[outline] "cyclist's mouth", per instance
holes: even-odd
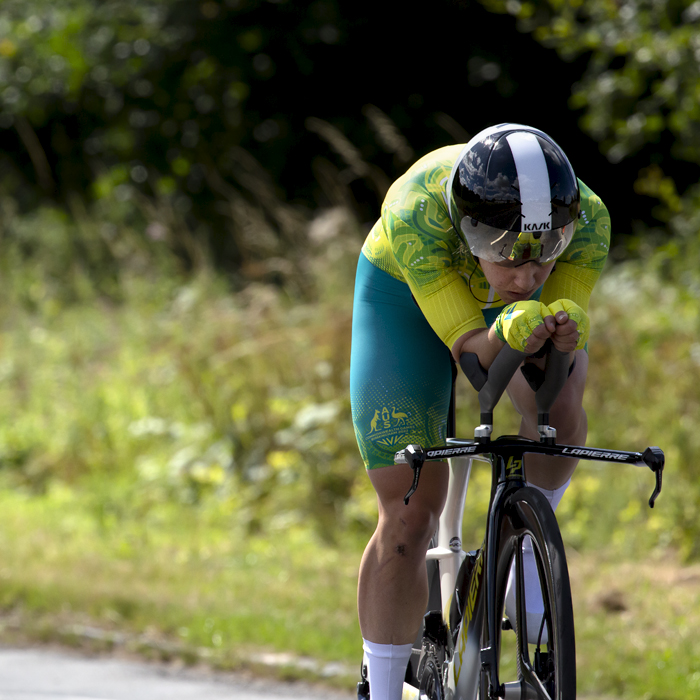
[[[528,292],[516,292],[508,291],[507,294],[511,297],[513,301],[522,301],[530,299],[535,290]]]

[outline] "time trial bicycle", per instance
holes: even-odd
[[[474,354],[461,355],[460,365],[480,395],[481,423],[476,429],[474,439],[448,438],[445,445],[427,447],[412,444],[395,454],[395,463],[407,463],[414,472],[413,484],[405,499],[406,503],[418,487],[422,467],[429,461],[449,461],[448,494],[439,525],[426,556],[430,589],[428,609],[407,670],[402,700],[576,700],[576,667],[574,621],[569,577],[563,542],[554,512],[543,494],[526,484],[523,462],[525,454],[539,454],[649,467],[657,480],[648,504],[652,507],[661,490],[665,455],[659,447],[647,447],[643,453],[556,444],[556,430],[549,425],[549,410],[570,373],[568,355],[550,348],[544,373],[533,364],[523,365],[524,374],[536,392],[539,442],[513,435],[492,439],[494,408],[526,355],[505,345],[486,374]],[[462,518],[473,460],[487,461],[491,466],[492,484],[483,543],[479,549],[465,553],[462,543]],[[544,612],[526,610],[523,544],[530,539],[541,589]],[[369,700],[370,691],[364,662],[357,697]],[[516,610],[510,618],[505,612],[510,577]],[[454,391],[447,434],[454,435]],[[506,656],[514,654],[514,662],[505,663]],[[514,641],[504,636],[514,630]]]

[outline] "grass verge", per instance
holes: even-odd
[[[147,524],[125,522],[118,528],[103,530],[74,492],[54,492],[27,500],[10,493],[0,495],[3,562],[0,571],[0,628],[5,642],[70,644],[93,652],[124,651],[149,658],[193,664],[205,663],[219,669],[244,669],[288,679],[312,678],[352,690],[361,651],[355,611],[355,584],[361,548],[355,544],[346,551],[323,544],[310,530],[292,529],[273,538],[241,538],[222,521],[164,513]],[[696,666],[700,645],[695,631],[700,623],[700,565],[681,566],[671,553],[656,553],[643,563],[622,560],[611,552],[579,554],[568,548],[576,614],[579,688],[582,698],[610,697],[652,700],[684,700],[700,688],[700,678]]]

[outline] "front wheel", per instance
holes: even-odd
[[[564,547],[556,518],[548,502],[540,492],[533,488],[523,487],[511,494],[506,500],[499,536],[496,572],[497,614],[503,623],[495,641],[499,659],[500,697],[545,700],[576,700],[575,634],[570,584]],[[544,609],[527,610],[524,579],[523,546],[529,537],[534,555]],[[514,569],[511,585],[514,591],[509,617],[504,615],[510,568]],[[488,697],[487,679],[485,673],[482,677],[482,697]]]

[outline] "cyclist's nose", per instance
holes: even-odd
[[[524,292],[532,290],[534,286],[536,286],[538,266],[535,264],[526,263],[515,268],[516,273],[515,284]]]

